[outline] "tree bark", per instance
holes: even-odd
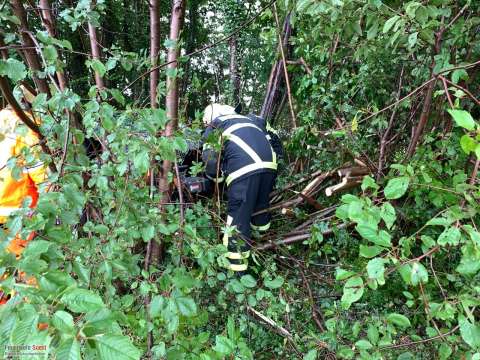
[[[50,4],[48,0],[39,0],[41,19],[44,26],[49,34],[52,38],[56,38],[55,24],[51,10]],[[56,71],[56,72],[59,87],[63,92],[68,86],[67,80],[65,75],[61,69]]]
[[[232,93],[232,105],[234,106],[240,103],[240,84],[241,86],[240,80],[237,57],[238,53],[238,45],[237,36],[233,36],[229,41],[230,51],[230,78]]]
[[[168,49],[167,62],[169,62],[168,69],[172,71],[176,70],[178,65],[177,62],[179,51],[177,44],[182,23],[182,18],[184,14],[184,0],[174,0],[173,5],[170,26],[170,40],[175,41],[175,46]],[[167,137],[171,137],[178,126],[178,85],[176,76],[167,76],[167,83],[166,106],[166,113],[169,120],[163,135]],[[168,175],[172,167],[172,163],[167,160],[163,160],[161,175],[159,181],[159,191],[161,195],[160,210],[164,211],[164,204],[169,201],[169,188]],[[160,243],[152,239],[151,254],[151,264],[157,264],[161,258],[161,250]]]
[[[278,114],[278,109],[282,104],[282,100],[286,94],[284,87],[285,83],[282,59],[280,57],[274,64],[271,71],[266,93],[261,111],[260,116],[273,123],[274,119],[274,114]],[[283,45],[283,48],[286,49],[286,57],[288,58],[292,48],[289,45],[289,41],[292,31],[290,20],[290,14],[288,14],[284,21],[282,32],[283,36],[282,42],[279,46]]]
[[[150,103],[152,108],[158,108],[157,93],[157,88],[159,81],[159,69],[154,67],[158,66],[157,65],[160,48],[160,33],[159,4],[159,0],[150,0],[149,4],[150,18],[150,53],[151,65],[154,70],[150,72]]]
[[[88,21],[88,29],[92,58],[95,60],[101,61],[101,53],[99,43],[97,38],[97,34],[96,29],[92,23]],[[104,88],[104,79],[98,71],[95,71],[95,82],[98,89],[100,90]],[[92,9],[94,8],[96,3],[92,0],[91,5]]]
[[[32,77],[37,88],[38,92],[45,93],[50,97],[50,93],[48,85],[46,80],[38,77],[36,73],[41,71],[41,67],[39,58],[35,50],[35,45],[30,35],[27,18],[26,12],[21,0],[11,0],[11,4],[13,12],[20,22],[20,24],[18,27],[23,48],[25,49],[23,51],[29,67],[33,72]]]

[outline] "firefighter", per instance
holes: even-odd
[[[39,185],[47,181],[47,167],[40,159],[39,135],[24,125],[12,107],[8,106],[0,112],[0,135],[3,140],[0,143],[0,226],[5,230],[5,224],[12,213],[21,209],[25,200],[30,198],[29,207],[33,209],[37,204],[39,196]],[[13,253],[18,259],[28,243],[34,238],[35,234],[31,233],[26,239],[21,239],[18,235],[7,245],[7,251]],[[23,94],[23,106],[28,117],[38,121],[29,113],[30,106],[36,96],[26,88],[21,86]],[[7,164],[14,157],[16,164],[22,171],[18,174],[13,174]],[[25,155],[33,155],[34,161],[26,163]],[[3,296],[0,288],[0,304],[4,302],[8,296]],[[36,279],[26,279],[27,283]]]
[[[207,128],[203,135],[203,147],[202,158],[205,164],[207,176],[218,183],[224,181],[227,187],[228,207],[227,225],[237,230],[233,233],[226,232],[223,237],[223,243],[228,249],[226,256],[229,269],[242,275],[248,268],[248,261],[250,254],[252,229],[261,233],[267,231],[270,226],[270,215],[266,212],[253,216],[254,213],[269,207],[269,195],[274,185],[277,169],[277,155],[270,143],[267,131],[261,118],[244,116],[236,113],[233,107],[220,104],[211,104],[205,109],[203,121]],[[220,140],[220,146],[214,146],[216,140]]]

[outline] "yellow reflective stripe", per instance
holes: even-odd
[[[230,259],[238,260],[243,259],[248,259],[250,255],[250,251],[246,251],[244,252],[227,252],[226,257]]]
[[[271,126],[268,121],[266,124],[266,130],[271,132],[275,134],[278,134],[277,130],[276,130],[273,128]]]
[[[265,231],[269,230],[269,229],[271,225],[270,221],[269,223],[268,223],[264,225],[259,226],[257,225],[251,224],[251,228],[258,231]]]
[[[228,235],[226,231],[223,236],[223,245],[227,247],[228,248],[229,241],[228,240]],[[233,221],[233,217],[229,215],[227,217],[226,225],[229,226],[231,225]]]
[[[231,264],[227,265],[227,268],[233,271],[243,271],[247,270],[248,266],[248,264]]]
[[[276,162],[263,162],[259,163],[256,163],[250,164],[239,169],[230,174],[227,178],[226,181],[227,186],[233,181],[238,178],[250,172],[261,169],[269,169],[276,170],[277,166]]]
[[[262,160],[254,150],[240,138],[238,136],[231,134],[227,135],[227,139],[234,142],[254,160],[254,162],[258,163],[262,162]]]
[[[254,124],[250,123],[238,123],[227,128],[222,134],[225,136],[226,136],[239,129],[249,127],[254,128],[263,133],[263,132],[264,131]]]

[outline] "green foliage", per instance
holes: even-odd
[[[8,232],[0,234],[3,249],[17,232],[26,236],[34,230],[38,235],[18,260],[4,251],[0,256],[1,290],[14,295],[8,304],[0,307],[0,358],[8,344],[47,344],[48,356],[60,359],[138,359],[146,356],[148,332],[153,335],[152,358],[166,359],[214,359],[329,358],[334,355],[346,359],[479,358],[478,275],[480,268],[480,234],[478,230],[478,184],[470,182],[469,154],[480,155],[478,113],[467,93],[447,83],[453,105],[446,103],[443,83],[438,77],[425,133],[414,157],[404,162],[411,127],[417,124],[424,98],[420,91],[384,111],[379,111],[396,101],[400,74],[403,78],[400,96],[409,94],[435,74],[441,74],[453,84],[473,88],[474,67],[459,68],[480,56],[478,4],[472,1],[397,2],[336,0],[276,2],[281,19],[291,10],[293,60],[303,59],[309,71],[294,64],[288,66],[299,127],[291,130],[286,108],[278,114],[276,126],[283,129],[288,161],[310,171],[332,169],[360,157],[375,171],[380,140],[389,128],[386,161],[377,182],[373,175],[364,177],[360,189],[334,199],[316,198],[325,209],[338,203],[333,219],[313,224],[311,237],[297,246],[279,247],[274,254],[254,252],[251,262],[252,273],[237,279],[219,269],[219,259],[227,249],[217,241],[224,224],[217,216],[223,210],[207,199],[186,206],[183,221],[175,199],[158,209],[164,195],[147,178],[150,169],[157,175],[163,160],[173,161],[189,147],[181,130],[169,137],[161,136],[168,122],[165,110],[145,108],[148,80],[132,81],[149,70],[148,2],[105,2],[78,1],[73,8],[54,1],[58,39],[48,35],[34,10],[27,17],[38,41],[42,70],[34,74],[11,47],[8,60],[0,60],[0,73],[14,85],[25,79],[32,85],[32,74],[48,81],[59,71],[69,75],[70,85],[63,93],[52,87],[52,97],[40,93],[32,108],[42,119],[41,128],[58,169],[63,166],[63,174],[50,175],[54,191],[43,193],[32,217],[26,207],[7,222]],[[225,76],[230,54],[225,42],[192,59],[182,58],[178,69],[162,72],[158,91],[159,105],[165,100],[167,75],[181,77],[180,125],[197,127],[203,106],[213,98],[225,102],[231,95],[229,79]],[[176,46],[190,52],[224,37],[258,10],[257,1],[189,1],[182,40],[175,43],[163,37],[158,63],[164,62],[166,48]],[[249,111],[259,112],[272,61],[277,58],[277,26],[269,9],[237,35],[243,95]],[[7,47],[19,44],[18,21],[7,1],[0,11],[3,35]],[[101,61],[83,56],[84,30],[89,22],[96,26],[103,46]],[[272,238],[304,221],[311,209],[299,205],[291,222],[275,219]],[[165,252],[162,262],[144,266],[145,247],[150,240],[162,242]],[[287,329],[293,337],[285,339],[248,311],[254,308],[278,326]],[[100,141],[101,154],[89,158],[82,143],[87,139]],[[283,166],[278,184],[294,182],[306,174],[288,174],[291,166]],[[171,3],[161,1],[161,30],[165,35]],[[107,88],[100,90],[93,86],[93,71],[105,77]],[[439,53],[432,53],[441,24],[446,26]],[[16,177],[22,172],[13,158],[6,164]],[[311,316],[313,310],[322,315],[323,332]],[[13,273],[36,278],[36,285],[27,284]],[[83,126],[77,127],[68,112],[74,112]],[[449,128],[447,110],[457,127]],[[327,228],[334,229],[331,237],[320,234]],[[24,156],[32,162],[35,158],[27,151]],[[465,5],[464,15],[454,18]]]

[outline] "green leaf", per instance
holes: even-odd
[[[152,299],[149,306],[150,317],[155,318],[159,316],[163,307],[164,307],[165,300],[163,296],[157,295],[152,298]]]
[[[337,268],[336,271],[336,280],[340,281],[343,280],[344,280],[356,274],[356,273],[352,271],[348,271],[341,268]]]
[[[27,73],[25,65],[21,62],[12,58],[7,59],[9,60],[0,60],[0,76],[6,76],[14,82],[18,82],[26,77]]]
[[[449,109],[448,111],[453,118],[457,125],[461,127],[470,131],[474,130],[476,125],[476,124],[469,112],[462,110],[457,110]]]
[[[36,239],[35,241],[30,242],[24,251],[22,256],[28,257],[29,256],[39,256],[44,253],[48,251],[49,248],[52,244],[52,242],[40,239]]]
[[[278,275],[275,279],[271,280],[267,280],[264,282],[265,286],[271,289],[276,289],[282,286],[284,281],[283,277],[279,276]]]
[[[73,336],[62,341],[59,345],[55,350],[56,356],[58,359],[73,360],[80,360],[81,358],[80,344]]]
[[[145,225],[141,230],[142,239],[146,242],[147,242],[153,238],[155,234],[155,227],[152,225]]]
[[[471,348],[476,349],[480,349],[480,327],[473,324],[464,317],[462,317],[459,321],[461,337]]]
[[[102,360],[138,360],[143,353],[133,345],[129,337],[120,335],[104,334],[106,335],[99,335],[95,337],[95,342],[99,357]]]
[[[371,223],[358,223],[355,228],[360,235],[365,239],[375,242],[378,236],[377,231],[375,224]]]
[[[379,332],[377,326],[373,325],[374,324],[369,324],[367,332],[367,336],[370,342],[374,344],[377,344],[379,339]]]
[[[59,310],[55,313],[52,318],[52,323],[54,327],[62,333],[72,333],[74,330],[74,323],[72,315],[64,311]]]
[[[426,269],[420,262],[417,261],[412,263],[411,270],[411,279],[412,285],[416,286],[417,285],[421,282],[422,283],[427,283],[428,281],[428,273]]]
[[[176,303],[181,314],[187,317],[192,317],[196,315],[197,313],[197,307],[195,301],[190,297],[186,297],[182,296],[175,299]]]
[[[361,339],[355,343],[356,348],[360,349],[361,350],[368,350],[372,348],[373,348],[373,346],[369,341],[365,339]]]
[[[453,246],[458,245],[461,237],[461,234],[459,229],[455,227],[451,227],[446,229],[445,229],[440,235],[437,241],[439,245],[444,246],[448,244]]]
[[[133,160],[133,162],[134,166],[141,175],[145,174],[148,171],[150,162],[149,155],[147,151],[142,151],[136,155]]]
[[[347,311],[353,303],[357,301],[363,296],[364,290],[364,284],[362,278],[358,275],[347,280],[344,286],[343,290],[343,294],[341,300],[342,307]]]
[[[256,281],[252,276],[247,274],[248,275],[243,275],[240,280],[240,281],[244,286],[248,288],[252,288],[256,286],[257,282]]]
[[[360,245],[360,256],[367,258],[372,258],[376,256],[382,252],[385,248],[379,246],[373,245],[375,246],[370,246]]]
[[[452,72],[452,74],[451,79],[452,77],[452,82],[456,84],[461,80],[467,80],[468,78],[468,74],[466,70],[464,69],[458,69]]]
[[[405,316],[401,314],[396,313],[392,313],[387,316],[387,321],[398,326],[403,327],[401,328],[406,328],[411,326],[410,320]]]
[[[384,192],[386,199],[390,200],[393,199],[397,199],[403,196],[407,190],[410,182],[410,179],[407,177],[400,177],[389,180],[386,187],[385,186]]]
[[[395,16],[391,18],[386,21],[383,28],[383,32],[384,34],[388,32],[395,24],[400,18],[400,16],[396,15]]]
[[[353,358],[355,354],[354,350],[348,347],[341,347],[336,353],[336,355],[343,359],[353,359]]]
[[[316,360],[317,358],[317,350],[315,349],[313,349],[309,351],[308,352],[303,358],[303,360]]]
[[[87,61],[87,63],[94,71],[99,73],[99,75],[103,77],[107,71],[105,66],[102,62],[97,59],[93,59],[95,60],[91,60]]]
[[[466,154],[470,154],[470,152],[472,152],[476,150],[477,146],[477,142],[471,137],[467,134],[466,134],[462,136],[460,140],[460,144],[462,149]]]
[[[224,336],[217,335],[216,337],[216,341],[215,345],[213,349],[217,352],[224,355],[228,355],[232,353],[235,349],[235,345],[231,340]]]
[[[47,45],[43,50],[44,55],[47,62],[50,63],[54,63],[57,59],[58,55],[57,51],[53,45]]]
[[[413,48],[417,42],[418,32],[414,32],[410,34],[408,38],[408,44],[410,48]]]
[[[385,283],[384,275],[385,271],[385,264],[386,260],[381,258],[376,258],[371,260],[370,260],[367,265],[367,271],[369,278],[374,279],[378,282],[379,285],[384,285]]]
[[[76,312],[88,312],[95,311],[101,309],[105,306],[100,296],[96,294],[89,290],[77,288],[63,295],[60,301],[65,304],[71,311]]]
[[[396,215],[395,208],[388,202],[387,202],[382,205],[380,215],[381,217],[388,229],[391,229],[396,219]]]
[[[438,351],[438,355],[440,360],[444,360],[448,359],[453,352],[452,348],[447,344],[445,343],[443,343],[439,346]]]

